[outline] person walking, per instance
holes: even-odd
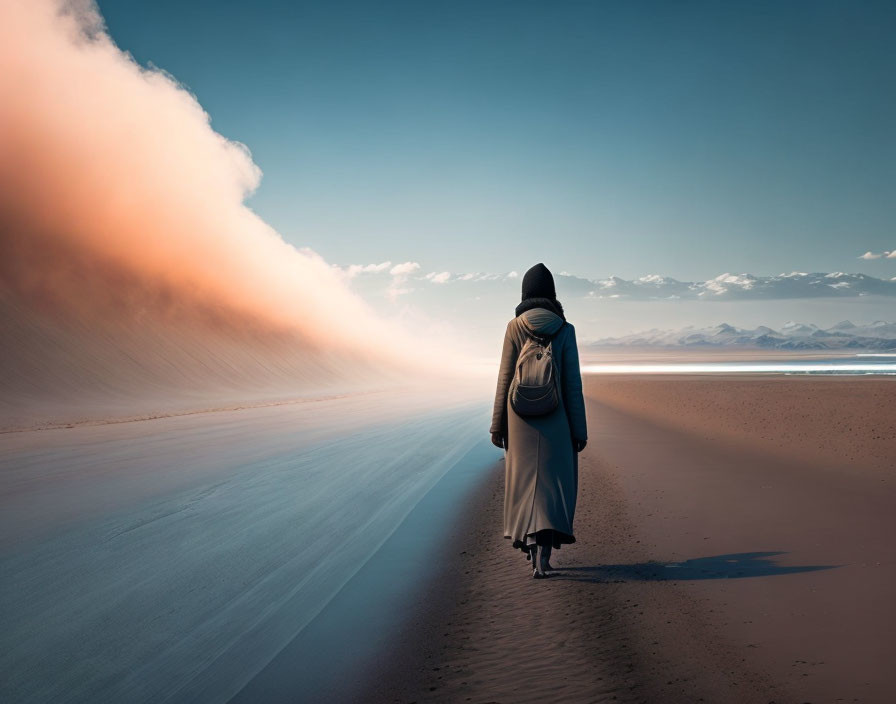
[[[578,455],[587,445],[587,426],[575,329],[566,319],[562,306],[556,297],[553,275],[542,262],[528,269],[522,281],[522,299],[505,331],[490,431],[493,444],[505,450],[504,538],[512,540],[513,549],[521,549],[532,562],[534,578],[545,578],[553,573],[550,558],[552,550],[575,542],[573,527],[578,485]],[[553,409],[549,400],[556,393]]]

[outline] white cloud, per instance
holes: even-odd
[[[412,292],[414,288],[404,286],[408,278],[409,274],[420,268],[420,263],[408,261],[394,266],[389,270],[392,280],[386,290],[386,296],[390,301],[395,302],[399,296],[405,295]]]
[[[775,300],[828,297],[856,297],[866,295],[896,296],[896,288],[890,277],[880,278],[858,273],[789,271],[770,276],[726,272],[703,281],[682,281],[656,273],[646,274],[630,280],[615,276],[599,279],[590,279],[560,272],[556,280],[561,299],[597,300],[602,299],[625,300]],[[517,285],[521,275],[514,271],[502,273],[476,271],[463,273],[434,270],[424,271],[418,261],[408,261],[395,264],[384,262],[353,265],[338,269],[345,277],[353,280],[366,291],[374,292],[390,301],[407,300],[408,294],[424,298],[440,295],[434,287],[419,283],[450,285],[458,294],[474,296],[485,290],[508,290]],[[880,256],[890,256],[890,249]]]
[[[705,281],[681,281],[657,274],[649,274],[630,280],[614,276],[603,279],[590,279],[559,274],[557,278],[558,292],[561,298],[640,300],[671,299],[682,300],[751,300],[762,299],[773,300],[826,297],[852,297],[864,295],[896,296],[896,289],[890,279],[882,279],[858,273],[790,271],[773,276],[760,276],[752,274],[726,272]],[[506,274],[477,274],[473,276],[454,277],[452,281],[466,281],[465,286],[475,287],[480,282],[501,282],[505,287],[513,284]]]
[[[391,268],[389,273],[394,276],[408,274],[420,268],[420,263],[408,261],[403,263],[397,264]]]
[[[391,261],[385,261],[378,264],[368,264],[364,265],[354,264],[347,266],[343,271],[348,278],[352,278],[361,273],[378,273],[388,269],[391,265]]]
[[[883,258],[896,258],[896,247],[892,250],[885,250],[881,252],[876,252],[868,251],[858,258],[866,260],[871,260]]]

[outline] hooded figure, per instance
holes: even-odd
[[[506,325],[491,426],[492,442],[506,450],[505,465],[504,536],[534,561],[533,577],[549,576],[551,568],[549,562],[551,548],[574,542],[573,525],[578,483],[578,452],[584,448],[587,437],[586,419],[577,346],[574,327],[566,321],[563,309],[556,297],[553,278],[547,267],[539,263],[526,273],[522,282],[522,302],[516,307],[516,316]],[[559,376],[560,403],[554,411],[541,416],[519,416],[508,401],[508,391],[515,373],[519,354],[529,335],[552,336],[552,354]]]

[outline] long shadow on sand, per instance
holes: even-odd
[[[596,582],[635,581],[665,581],[744,578],[782,575],[795,573],[833,569],[839,565],[784,566],[775,564],[773,557],[786,553],[782,551],[729,554],[691,559],[686,561],[669,563],[650,561],[645,563],[570,567],[557,567],[556,579]]]

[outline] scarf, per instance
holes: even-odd
[[[563,308],[559,301],[555,298],[535,297],[523,300],[516,308],[515,315],[517,316],[526,311],[536,308],[544,308],[553,312],[559,316],[565,321],[566,320]]]

